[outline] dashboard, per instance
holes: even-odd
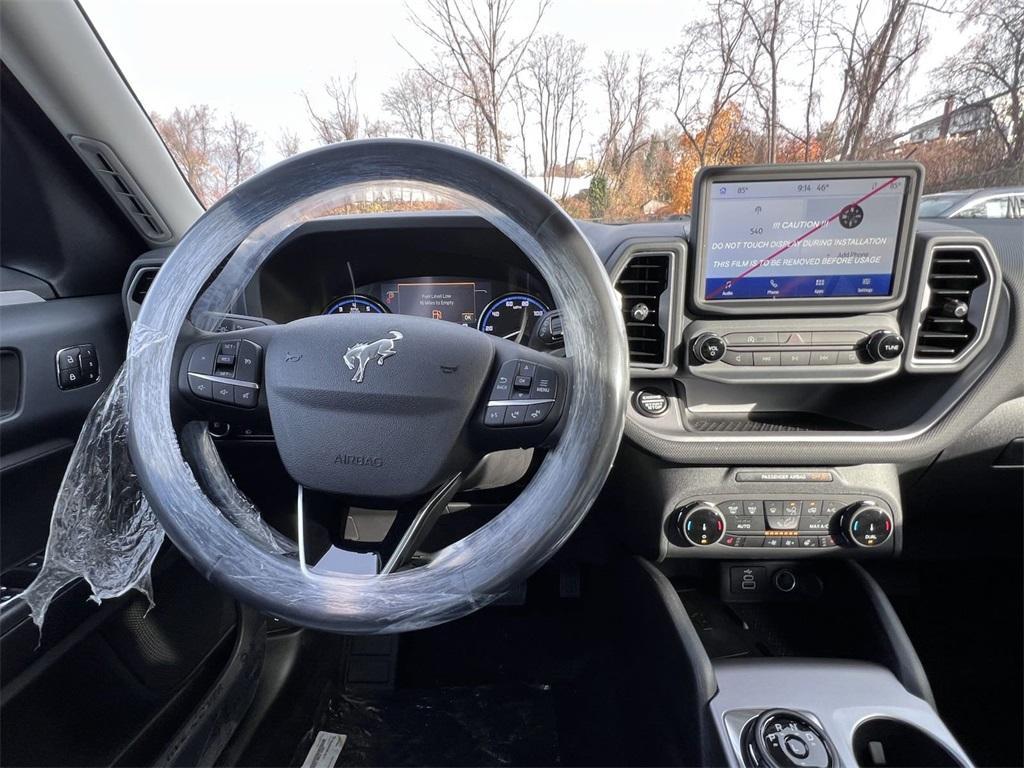
[[[655,558],[696,557],[773,557],[781,546],[790,558],[833,553],[862,556],[900,552],[906,511],[902,475],[951,451],[984,421],[985,449],[970,449],[994,466],[1018,466],[1024,398],[1024,338],[1013,310],[1024,298],[1024,227],[1019,221],[944,223],[915,219],[921,170],[913,163],[703,169],[696,179],[692,219],[615,225],[578,221],[618,291],[629,347],[631,380],[623,446],[606,491],[612,508],[631,511],[631,547]],[[518,248],[487,222],[466,212],[423,213],[320,218],[296,228],[263,265],[231,313],[239,322],[282,323],[315,315],[360,312],[410,314],[468,326],[560,355],[572,342],[549,334],[559,311],[545,282]],[[125,283],[128,318],[138,309],[133,292],[166,256],[164,252],[139,260]],[[247,427],[230,431],[231,441],[263,436]]]

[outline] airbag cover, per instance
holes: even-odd
[[[266,356],[266,395],[278,449],[289,474],[302,486],[328,492],[369,497],[404,497],[426,492],[469,459],[463,433],[486,381],[494,353],[491,340],[479,331],[448,322],[408,316],[348,314],[307,318],[282,326],[272,338]]]

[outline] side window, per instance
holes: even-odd
[[[995,219],[1008,218],[1008,211],[1010,200],[1010,196],[999,196],[985,199],[971,205],[958,212],[954,218],[984,218]]]

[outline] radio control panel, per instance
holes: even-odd
[[[893,375],[901,369],[905,345],[894,317],[880,314],[840,320],[736,320],[694,321],[685,331],[685,367],[693,376],[728,382],[803,382],[871,381]]]

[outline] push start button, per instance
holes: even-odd
[[[669,405],[667,396],[662,392],[658,390],[648,388],[639,391],[634,398],[634,405],[641,414],[652,418],[660,416],[667,412]]]

